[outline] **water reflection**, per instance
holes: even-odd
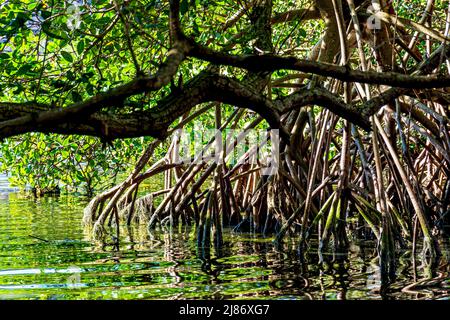
[[[198,248],[195,239],[195,230],[184,228],[170,234],[155,232],[150,236],[144,228],[135,227],[123,228],[119,246],[93,244],[80,223],[85,200],[70,197],[31,199],[11,195],[5,200],[0,200],[0,299],[235,299],[383,299],[450,299],[450,286],[447,244],[441,263],[431,269],[418,260],[415,269],[410,249],[399,252],[398,267],[396,279],[382,295],[380,291],[380,273],[375,245],[369,242],[353,243],[348,254],[324,254],[319,258],[316,244],[312,243],[305,259],[301,260],[295,242],[288,242],[278,248],[274,246],[271,238],[257,237],[225,231],[222,248]],[[430,271],[434,277],[426,279]]]

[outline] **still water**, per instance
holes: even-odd
[[[156,234],[151,236],[139,228],[121,231],[121,242],[118,248],[111,245],[99,246],[90,241],[80,223],[86,201],[81,198],[63,196],[38,199],[29,198],[13,193],[0,193],[0,299],[255,299],[405,299],[450,299],[450,283],[448,261],[444,257],[433,271],[417,263],[415,274],[410,251],[399,252],[399,264],[396,281],[391,285],[387,294],[382,297],[378,290],[380,283],[376,250],[373,244],[352,245],[348,258],[341,263],[319,265],[316,250],[311,249],[307,265],[300,263],[294,242],[278,249],[272,244],[273,239],[228,232],[224,235],[225,244],[221,252],[200,253],[196,247],[193,233],[186,229],[175,231],[172,235]]]

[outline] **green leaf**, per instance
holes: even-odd
[[[72,94],[72,98],[74,102],[78,102],[82,101],[82,97],[78,92],[72,91],[71,96]]]
[[[71,54],[66,51],[61,51],[61,54],[63,58],[67,61],[71,63],[73,62],[73,58]]]
[[[299,32],[302,37],[306,37],[307,35],[307,33],[305,29],[301,28],[300,28]]]
[[[5,60],[10,59],[10,55],[7,53],[3,52],[1,53],[0,54],[0,59]]]
[[[42,10],[41,12],[41,16],[45,19],[49,18],[51,15],[51,11],[46,10]]]
[[[77,47],[77,52],[80,56],[82,54],[85,46],[84,41],[82,41],[82,40],[78,42]]]
[[[50,28],[51,23],[49,21],[45,21],[42,25],[42,29],[41,30],[47,35],[52,38],[58,39],[61,40],[66,40],[65,38],[60,35],[55,33],[56,32],[51,31]]]
[[[18,85],[16,89],[16,90],[13,91],[13,94],[17,95],[24,91],[24,89],[22,85]]]
[[[180,14],[183,15],[188,11],[189,7],[188,0],[182,0],[180,4]]]
[[[76,174],[77,178],[81,181],[85,181],[86,180],[82,173],[79,171],[77,171]]]
[[[26,74],[32,69],[33,65],[29,63],[22,65],[18,70],[16,74],[17,75],[24,75]]]
[[[90,83],[88,83],[86,87],[86,91],[89,95],[93,96],[91,95],[94,95],[94,86]]]
[[[67,72],[67,79],[71,81],[77,80],[76,79],[76,75],[70,70],[68,71]]]

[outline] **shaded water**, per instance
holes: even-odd
[[[376,251],[374,244],[352,245],[350,255],[341,263],[318,265],[316,250],[311,249],[307,265],[299,263],[295,243],[288,244],[282,249],[275,249],[271,238],[252,237],[244,234],[225,233],[224,246],[220,253],[211,249],[210,255],[197,251],[193,233],[185,229],[177,231],[171,235],[155,234],[150,238],[143,229],[122,230],[120,248],[109,245],[102,247],[94,245],[86,236],[81,225],[82,210],[86,202],[79,198],[67,197],[34,199],[21,197],[14,193],[1,195],[0,203],[0,299],[182,299],[186,298],[219,299],[245,298],[272,299],[381,299],[378,289],[380,284]],[[444,260],[433,270],[417,266],[416,281],[431,275],[434,279],[411,286],[414,281],[411,252],[405,251],[400,253],[397,281],[392,284],[385,298],[402,299],[450,299],[450,285],[448,265]]]

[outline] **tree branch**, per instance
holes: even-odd
[[[251,71],[264,71],[271,72],[284,69],[299,71],[305,73],[310,73],[326,77],[330,77],[347,82],[354,82],[383,85],[402,88],[415,88],[420,89],[450,87],[450,76],[437,74],[420,76],[403,74],[396,72],[382,72],[353,70],[348,67],[333,65],[335,64],[322,63],[290,57],[284,57],[272,55],[247,55],[239,56],[218,52],[201,46],[190,40],[192,48],[188,55],[219,65],[226,65],[245,69]],[[450,54],[450,45],[446,51]]]

